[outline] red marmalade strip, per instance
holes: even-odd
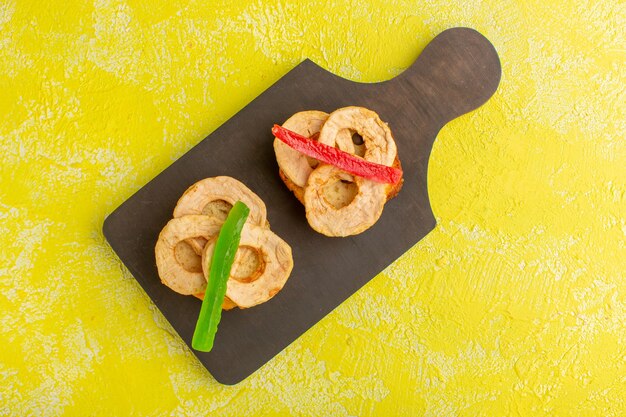
[[[351,174],[355,175],[381,183],[387,183],[396,184],[402,179],[402,171],[396,168],[371,162],[342,150],[326,145],[298,134],[283,127],[278,125],[273,125],[272,132],[274,136],[292,148],[306,155],[336,167]]]

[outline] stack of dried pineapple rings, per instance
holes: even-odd
[[[397,195],[403,183],[385,184],[349,174],[331,165],[323,164],[316,160],[308,157],[275,138],[274,147],[281,179],[305,207],[307,220],[312,228],[318,232],[328,236],[348,236],[358,234],[370,228],[381,216],[385,202]],[[396,145],[390,129],[374,111],[361,107],[352,106],[338,109],[330,114],[319,111],[305,111],[294,114],[281,126],[298,134],[358,156],[373,163],[400,168]]]
[[[233,205],[240,200],[250,208],[250,213],[241,233],[241,238],[227,285],[226,294],[222,308],[227,310],[235,307],[246,308],[262,303],[270,299],[282,289],[290,274],[293,267],[293,260],[290,246],[270,230],[266,217],[266,207],[262,200],[242,183],[232,177],[220,176],[201,180],[189,187],[179,200],[174,210],[174,216],[161,231],[155,249],[156,264],[161,281],[171,289],[181,294],[203,298],[215,243],[221,227]]]

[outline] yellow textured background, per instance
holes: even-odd
[[[283,1],[149,1],[119,0],[69,1],[1,0],[0,11],[0,416],[115,415],[241,415],[348,416],[356,415],[497,416],[510,415],[619,416],[626,415],[626,91],[626,3],[619,1],[499,1],[470,2],[381,0],[305,2]],[[475,27],[491,40],[502,58],[503,78],[497,94],[483,107],[450,123],[440,132],[430,160],[428,186],[438,226],[429,236],[253,376],[234,387],[219,386],[196,360],[106,244],[100,231],[104,217],[134,192],[307,56],[340,76],[362,81],[386,80],[403,71],[436,34],[454,25]]]

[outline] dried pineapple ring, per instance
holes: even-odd
[[[250,208],[249,222],[262,226],[266,224],[266,207],[263,201],[253,192],[241,182],[231,177],[223,176],[218,176],[201,180],[195,183],[187,189],[178,201],[173,213],[175,217],[192,214],[200,214],[212,216],[224,221],[233,205],[240,200]]]
[[[223,176],[202,179],[195,183],[187,189],[178,201],[174,211],[174,217],[178,217],[193,214],[201,214],[214,217],[223,222],[234,204],[240,200],[250,208],[249,222],[262,226],[266,225],[266,207],[263,201],[253,192],[241,182],[231,177]],[[206,238],[194,238],[186,241],[198,256],[202,255],[202,250],[206,243]]]
[[[207,238],[218,234],[223,222],[215,218],[202,215],[187,215],[170,220],[160,233],[155,249],[155,255],[158,272],[162,282],[167,286],[178,293],[186,295],[202,293],[206,288],[206,280],[201,270],[188,270],[177,257],[176,247],[188,239],[199,237]]]
[[[275,137],[273,144],[278,165],[285,177],[297,187],[301,188],[305,186],[308,177],[316,165],[310,158],[290,147]],[[325,112],[312,110],[313,111],[304,111],[296,113],[284,122],[282,126],[303,136],[310,138],[316,137],[329,115]]]
[[[392,166],[397,155],[397,148],[389,127],[380,118],[377,113],[362,107],[351,106],[338,109],[331,113],[320,131],[319,142],[330,146],[337,147],[343,151],[362,156],[365,160],[388,166]],[[358,149],[353,141],[352,136],[356,131],[363,139],[362,149]]]
[[[241,308],[248,308],[264,302],[270,299],[282,289],[290,274],[293,267],[293,260],[290,246],[279,237],[268,229],[247,223],[243,227],[239,246],[227,285],[226,296]],[[207,277],[210,266],[216,239],[208,241],[203,252],[202,267]],[[243,253],[246,249],[254,253],[257,257],[256,262]]]
[[[322,165],[314,170],[310,176],[305,190],[304,199],[307,219],[311,227],[318,232],[328,236],[344,237],[361,233],[373,225],[381,216],[386,199],[385,184],[378,183],[359,177],[354,177],[330,165]],[[354,185],[352,192],[347,193],[343,181],[349,181]]]

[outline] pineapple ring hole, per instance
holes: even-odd
[[[352,141],[354,145],[355,151],[355,155],[362,157],[364,157],[366,150],[365,142],[363,136],[358,133],[359,132],[355,131],[350,130],[351,134]]]
[[[256,281],[263,273],[265,269],[264,257],[262,255],[261,249],[245,245],[243,245],[238,248],[235,258],[233,267],[231,271],[231,278],[232,278],[242,283],[250,283]]]
[[[233,206],[225,200],[218,199],[210,202],[205,205],[202,210],[201,214],[211,216],[223,221],[225,221],[229,213]]]
[[[337,179],[336,181],[330,182],[323,187],[322,192],[322,196],[327,203],[336,209],[340,209],[349,205],[354,199],[358,193],[358,186],[352,181],[344,179]]]
[[[180,241],[174,248],[174,253],[176,261],[187,271],[192,272],[202,272],[201,257],[197,255],[193,249],[189,244],[184,241]]]

